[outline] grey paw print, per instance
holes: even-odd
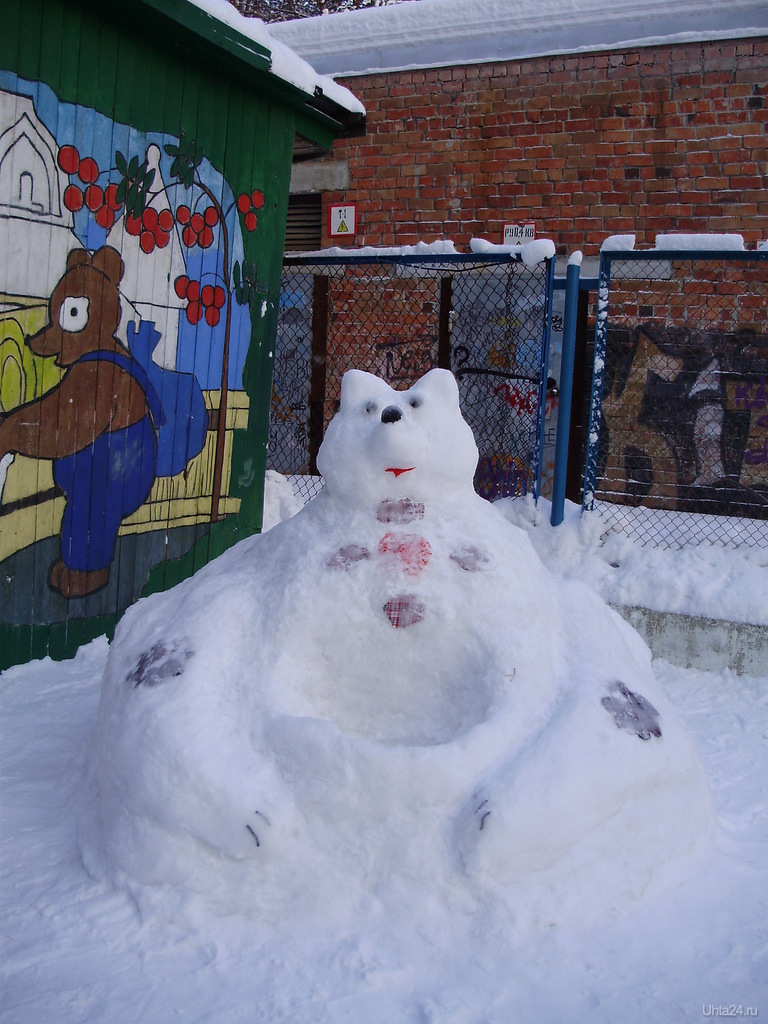
[[[194,654],[188,641],[182,640],[167,642],[161,640],[142,653],[134,670],[129,674],[128,681],[133,683],[134,688],[141,686],[148,687],[155,687],[169,679],[181,676],[184,670],[185,664]]]
[[[643,740],[649,740],[651,736],[662,737],[658,711],[642,696],[633,692],[622,682],[616,681],[611,684],[609,695],[602,698],[601,703],[613,716],[617,727],[626,729],[634,733]]]

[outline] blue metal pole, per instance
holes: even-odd
[[[581,253],[574,253],[569,260],[567,269],[563,335],[563,347],[561,361],[558,414],[556,434],[555,464],[550,522],[553,527],[563,523],[568,453],[574,369],[575,346]]]
[[[603,248],[600,256],[597,301],[597,314],[595,334],[593,372],[585,470],[582,510],[592,510],[594,506],[594,492],[596,487],[599,452],[599,442],[601,425],[607,337],[607,328],[610,294],[611,257],[619,254]]]
[[[546,407],[547,381],[551,334],[553,297],[555,270],[555,260],[554,256],[546,261],[545,291],[546,297],[546,312],[543,327],[540,364],[539,369],[538,414],[536,429],[535,465],[533,487],[534,500],[538,502],[541,484],[544,442]]]

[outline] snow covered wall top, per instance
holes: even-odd
[[[339,75],[377,71],[527,58],[552,54],[720,39],[734,39],[768,34],[768,4],[763,0],[682,0],[672,6],[665,0],[621,0],[613,5],[595,0],[421,0],[417,3],[406,3],[279,23],[269,27],[270,35],[291,47],[321,73]]]

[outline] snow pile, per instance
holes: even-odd
[[[206,906],[302,928],[305,921],[352,920],[376,907],[417,917],[433,905],[472,918],[490,905],[508,926],[590,919],[619,910],[691,855],[712,831],[711,800],[695,749],[653,676],[648,650],[631,629],[582,583],[561,580],[556,587],[525,536],[472,490],[477,448],[459,409],[457,384],[449,372],[434,369],[408,391],[396,392],[372,375],[352,370],[344,378],[340,411],[329,427],[318,458],[327,486],[303,511],[258,537],[248,538],[174,590],[142,600],[125,614],[110,650],[81,807],[81,840],[85,862],[94,874],[129,887],[142,904],[181,905],[195,892]]]
[[[608,236],[601,245],[601,251],[630,251],[634,250],[636,238],[636,234],[623,234]]]
[[[580,507],[567,501],[564,522],[558,527],[550,527],[550,503],[543,499],[536,505],[531,497],[523,499],[503,499],[495,505],[514,525],[526,530],[537,552],[549,570],[561,578],[583,580],[611,604],[643,607],[657,611],[709,617],[715,619],[768,626],[768,550],[763,546],[728,547],[717,543],[701,543],[673,550],[655,547],[625,534],[610,532],[598,510],[582,514]]]
[[[262,531],[266,532],[282,521],[290,518],[301,509],[302,503],[297,497],[291,484],[286,477],[272,470],[267,470],[265,479]]]
[[[721,233],[712,234],[702,233],[672,233],[668,234],[657,234],[655,238],[655,250],[688,251],[743,251],[745,247],[743,236],[737,234]]]
[[[329,247],[318,251],[301,253],[303,259],[317,257],[327,258],[356,256],[369,257],[395,257],[456,255],[458,251],[453,240],[441,239],[429,243],[422,241],[411,245],[395,246],[365,246],[357,248],[343,247]],[[483,239],[472,238],[470,242],[470,252],[480,254],[519,254],[525,266],[532,267],[555,255],[555,245],[550,239],[539,239],[526,243],[511,245],[496,244]]]
[[[539,239],[526,243],[512,245],[496,244],[483,239],[473,238],[470,242],[470,251],[477,254],[502,253],[519,253],[524,264],[530,267],[551,258],[555,255],[555,243],[548,239]]]
[[[303,253],[301,258],[351,256],[375,257],[398,256],[430,256],[453,255],[458,253],[452,240],[436,240],[430,243],[423,241],[410,245],[387,247],[362,246],[357,248],[347,247],[327,247],[320,250]]]

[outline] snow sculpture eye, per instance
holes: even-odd
[[[414,397],[410,399],[409,403],[411,408],[415,409],[419,408],[422,404],[422,399]]]
[[[376,413],[377,409],[376,402],[370,401],[365,404],[364,410],[366,414],[371,415]]]
[[[62,330],[73,333],[82,331],[89,322],[89,298],[85,296],[66,296],[59,311],[59,324]]]

